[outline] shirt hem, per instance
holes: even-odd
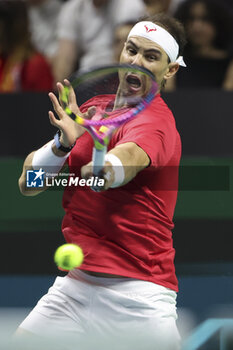
[[[122,277],[126,277],[135,279],[142,280],[154,283],[160,285],[173,291],[177,292],[179,291],[178,286],[169,282],[165,281],[163,281],[153,276],[150,276],[140,275],[136,273],[131,273],[110,271],[103,268],[98,267],[98,269],[94,267],[83,267],[79,270],[86,272],[84,271],[88,271],[110,274],[117,275]]]

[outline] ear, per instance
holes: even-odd
[[[168,68],[168,70],[166,74],[164,75],[164,79],[166,80],[174,76],[179,69],[179,64],[175,62],[171,63],[169,63]]]

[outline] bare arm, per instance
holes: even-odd
[[[73,121],[64,111],[61,105],[56,97],[52,92],[49,95],[55,111],[58,116],[58,120],[52,111],[49,111],[49,115],[50,123],[61,131],[60,143],[65,147],[69,147],[85,132],[84,128]],[[22,173],[20,177],[18,182],[21,193],[26,196],[34,196],[46,190],[46,187],[39,189],[31,189],[26,188],[26,170],[33,170],[32,164],[34,155],[36,151],[34,151],[27,156],[24,163]],[[68,98],[68,106],[73,112],[83,116],[90,119],[93,115],[93,109],[91,108],[84,114],[82,114],[78,107],[75,94],[71,87]],[[63,158],[67,153],[57,149],[54,141],[50,147],[52,147],[52,152],[55,157],[61,157],[61,169],[65,161]],[[62,92],[64,87],[61,83],[58,83],[57,86],[60,96]],[[65,80],[65,84],[69,85],[69,81]],[[62,169],[59,170],[62,171]]]
[[[29,170],[33,170],[32,163],[33,157],[36,151],[33,151],[27,156],[24,162],[22,172],[18,181],[19,188],[22,195],[23,194],[25,196],[35,196],[42,192],[43,192],[48,188],[45,186],[41,188],[26,188],[26,171]],[[62,157],[66,154],[56,148],[55,143],[52,147],[52,150],[56,156],[61,157]],[[61,171],[62,173],[62,171],[64,167],[62,167]]]
[[[132,142],[128,142],[123,144],[119,145],[110,151],[109,154],[113,154],[117,156],[120,160],[122,163],[124,167],[125,178],[123,183],[121,184],[123,185],[131,181],[137,174],[137,173],[145,168],[150,164],[150,160],[148,156],[145,151],[136,144]]]
[[[139,172],[145,168],[150,164],[150,159],[146,152],[136,144],[132,142],[128,142],[117,146],[111,150],[108,154],[113,154],[119,158],[124,168],[124,180],[121,186],[122,186],[131,181],[137,174]],[[103,189],[104,191],[111,187],[115,180],[115,176],[111,162],[106,161],[105,166],[103,170],[104,177],[109,171],[111,177],[105,177],[105,185]],[[90,169],[92,169],[92,161],[86,165],[82,167],[81,171],[82,177],[87,179],[93,175]]]

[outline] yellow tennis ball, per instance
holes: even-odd
[[[58,247],[56,251],[54,256],[54,260],[58,267],[64,270],[71,270],[75,268],[80,266],[82,264],[84,257],[82,250],[78,245],[74,244],[65,244],[59,247]]]

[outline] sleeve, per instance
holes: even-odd
[[[79,24],[82,19],[81,7],[82,1],[80,0],[72,0],[65,3],[63,4],[58,18],[58,27],[57,31],[58,39],[66,39],[75,41],[79,41],[78,35],[79,31]]]
[[[128,142],[133,142],[143,149],[150,158],[150,166],[160,167],[164,166],[168,163],[172,156],[175,150],[176,138],[176,128],[174,118],[170,111],[165,115],[160,116],[158,112],[155,116],[151,117],[150,112],[145,111],[145,112],[140,114],[139,116],[125,124],[119,131],[119,136],[118,140],[114,146]]]

